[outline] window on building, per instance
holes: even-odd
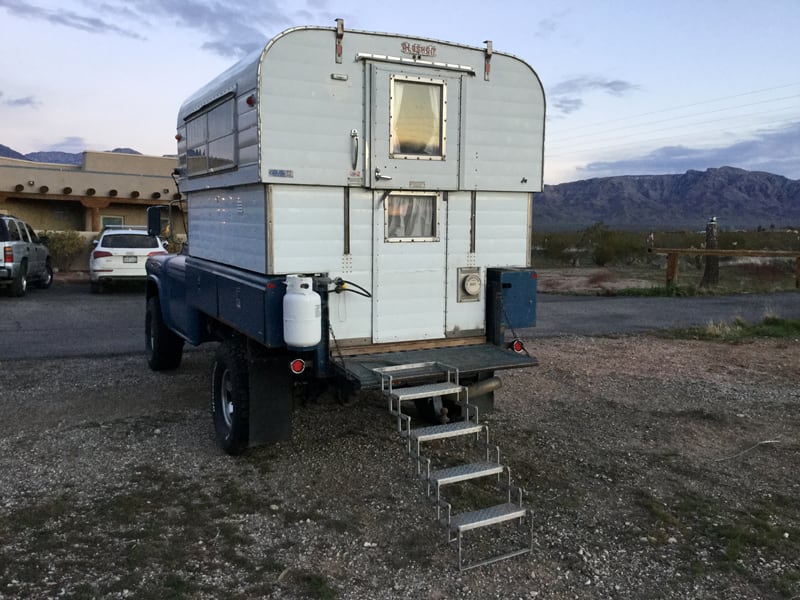
[[[419,193],[392,193],[385,199],[385,238],[387,242],[420,241],[438,241],[438,195],[434,193],[423,194]]]
[[[186,168],[189,175],[203,174],[235,167],[235,121],[234,117],[235,99],[231,97],[210,109],[199,114],[186,122],[186,135],[187,151]]]
[[[441,160],[445,158],[446,86],[445,81],[412,77],[394,76],[392,80],[390,118],[390,155],[395,158],[409,158],[435,160]]]
[[[120,216],[101,215],[101,230],[110,227],[120,227],[124,226],[124,218]]]

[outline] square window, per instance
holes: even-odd
[[[438,241],[438,196],[434,194],[390,194],[385,201],[385,241]]]
[[[444,81],[409,79],[394,76],[392,80],[390,126],[390,156],[434,160],[442,160],[445,155],[445,144],[444,125],[446,121],[445,108],[446,87]]]

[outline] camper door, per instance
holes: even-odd
[[[465,74],[429,68],[372,64],[371,70],[370,166],[367,175],[373,189],[413,189],[442,190],[458,188],[459,168],[461,79]]]
[[[447,211],[444,190],[458,189],[461,87],[463,74],[430,68],[380,64],[371,64],[370,68],[371,84],[369,123],[370,137],[368,181],[374,191],[373,302],[373,341],[379,343],[445,338],[446,321]]]

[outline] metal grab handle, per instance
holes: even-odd
[[[353,144],[352,169],[353,171],[357,170],[358,159],[359,145],[359,135],[357,129],[352,129],[350,134]]]
[[[375,179],[380,181],[381,180],[391,180],[392,178],[393,177],[389,176],[382,175],[380,169],[376,166],[375,173]]]

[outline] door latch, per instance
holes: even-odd
[[[380,169],[381,168],[376,167],[375,172],[375,179],[379,181],[384,180],[390,180],[393,178],[390,176],[382,175]]]

